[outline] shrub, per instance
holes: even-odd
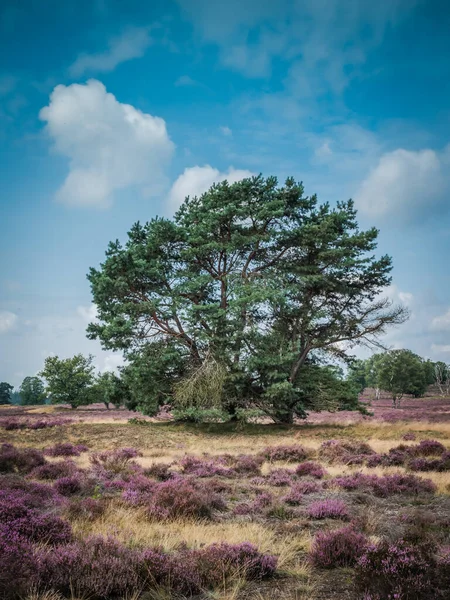
[[[260,456],[243,455],[239,455],[230,458],[230,465],[236,473],[244,475],[253,475],[258,476],[262,472],[260,471],[263,461],[264,463],[264,458]]]
[[[319,484],[313,481],[306,480],[302,480],[294,484],[291,488],[288,494],[283,498],[284,502],[290,505],[299,505],[303,499],[303,495],[307,494],[314,493],[320,490]]]
[[[435,492],[436,488],[435,484],[430,480],[423,479],[409,474],[397,474],[387,475],[379,477],[375,475],[368,475],[360,473],[356,473],[351,475],[339,477],[334,479],[334,483],[340,487],[349,491],[359,489],[366,489],[370,490],[377,496],[382,497],[386,497],[398,494],[413,495],[417,495],[421,493],[431,493]]]
[[[99,599],[106,599],[130,595],[140,588],[140,574],[141,558],[139,553],[121,544],[112,538],[90,537],[83,540],[50,549],[42,549],[39,556],[38,580],[47,588],[55,590],[69,596],[91,597]]]
[[[309,476],[318,479],[322,478],[327,474],[323,467],[319,464],[314,462],[303,462],[298,465],[295,470],[296,475],[300,477]]]
[[[67,514],[69,518],[90,521],[94,521],[105,513],[105,505],[102,501],[92,498],[75,498],[69,503],[67,510]]]
[[[37,568],[32,545],[9,526],[2,523],[0,526],[0,597],[9,600],[24,596],[32,584],[32,580]]]
[[[313,565],[320,568],[353,567],[364,552],[367,545],[367,539],[363,534],[356,532],[352,527],[348,526],[341,529],[318,533],[315,538],[310,553],[310,559]]]
[[[446,449],[445,446],[441,443],[435,440],[422,440],[417,446],[413,447],[414,454],[426,457],[427,456],[433,456],[440,455],[447,450]]]
[[[171,465],[163,463],[154,463],[144,470],[144,475],[155,478],[160,481],[167,481],[173,477],[173,473],[169,470]]]
[[[54,457],[65,456],[78,456],[82,453],[88,451],[88,447],[82,444],[76,445],[66,442],[68,443],[59,443],[54,446],[47,449],[44,452],[46,455]]]
[[[185,518],[211,518],[213,510],[225,510],[225,501],[218,495],[209,491],[207,486],[199,486],[182,479],[175,479],[164,482],[155,485],[147,504],[147,512],[150,518],[164,519]]]
[[[76,475],[69,476],[63,477],[55,481],[54,486],[58,493],[64,496],[70,496],[78,493],[82,491],[83,487],[83,483],[81,478]]]
[[[130,463],[132,459],[142,455],[139,451],[133,448],[119,448],[121,449],[110,450],[94,454],[90,458],[92,464],[95,470],[101,474],[107,473],[116,474],[120,474],[132,471]]]
[[[319,449],[319,454],[320,458],[327,460],[331,463],[358,464],[362,464],[366,460],[368,456],[375,454],[375,452],[366,442],[350,441],[329,440],[324,442],[323,442]]]
[[[412,432],[408,432],[402,436],[402,439],[405,441],[415,441],[416,439],[416,435]]]
[[[293,481],[293,477],[295,477],[294,472],[287,469],[273,469],[269,474],[267,478],[267,484],[274,486],[279,487],[292,485]]]
[[[262,452],[261,456],[271,462],[277,461],[294,462],[303,461],[307,458],[309,453],[307,449],[300,445],[296,445],[286,446],[281,445],[277,446],[268,447]]]
[[[33,470],[36,467],[45,464],[46,460],[41,452],[32,448],[18,449],[11,444],[5,443],[0,446],[0,473],[15,473],[26,474]]]
[[[255,546],[249,543],[243,543],[234,545],[222,542],[194,552],[198,570],[202,581],[205,587],[214,587],[222,585],[224,581],[231,578],[235,578],[238,574],[248,580],[261,580],[273,576],[276,570],[277,560],[274,556],[266,555],[259,552]]]
[[[359,589],[366,593],[374,593],[376,598],[407,598],[412,600],[427,599],[432,598],[435,582],[433,582],[436,565],[435,560],[429,546],[422,545],[414,546],[403,540],[399,540],[392,543],[382,541],[376,545],[369,546],[358,560],[356,575],[356,582]]]
[[[340,519],[347,520],[349,517],[349,513],[347,505],[342,500],[330,498],[323,500],[317,501],[310,504],[307,509],[308,516],[313,519]]]
[[[233,514],[238,515],[249,515],[261,513],[265,509],[271,506],[273,499],[272,495],[266,492],[262,492],[251,502],[247,502],[241,503],[236,505],[233,510]]]
[[[39,508],[43,505],[47,506],[59,504],[63,498],[50,486],[45,484],[29,481],[17,475],[4,475],[0,477],[0,499],[4,493],[15,494],[16,498],[13,502],[22,502],[31,508]]]
[[[34,468],[30,475],[33,478],[45,480],[55,480],[63,477],[67,477],[75,474],[78,470],[76,464],[71,461],[64,461],[62,462],[48,463]]]
[[[182,472],[199,478],[219,476],[230,477],[235,476],[235,472],[212,460],[205,460],[192,456],[187,455],[180,460],[179,463],[182,468]]]

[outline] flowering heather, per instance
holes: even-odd
[[[301,445],[293,445],[289,446],[280,445],[278,446],[267,447],[262,453],[262,457],[271,462],[279,461],[290,462],[295,462],[304,461],[308,457],[309,451]]]
[[[109,450],[91,455],[90,459],[95,472],[103,475],[109,473],[114,475],[132,471],[137,465],[132,463],[132,459],[143,455],[139,451],[133,448],[119,448],[121,449]]]
[[[43,480],[55,480],[63,477],[67,477],[75,474],[78,470],[77,466],[73,461],[67,461],[48,463],[37,467],[32,470],[30,474],[30,477]]]
[[[33,576],[36,571],[36,562],[34,557],[32,545],[10,526],[6,524],[0,523],[0,597],[6,600],[17,598],[26,594],[29,588]]]
[[[14,430],[26,430],[24,429],[34,430],[48,428],[70,424],[73,421],[70,419],[55,417],[57,418],[43,419],[27,420],[7,419],[3,419],[0,423],[4,428],[4,429],[9,431]]]
[[[267,477],[267,484],[274,486],[279,487],[292,485],[293,481],[293,477],[294,479],[296,474],[288,469],[284,469],[280,468],[281,469],[275,469],[271,471]]]
[[[66,443],[59,443],[54,445],[54,446],[44,450],[44,454],[54,457],[65,456],[78,456],[82,453],[88,451],[88,447],[82,444],[74,445],[68,442]]]
[[[303,495],[318,492],[320,489],[320,485],[313,481],[307,480],[303,480],[294,484],[291,488],[288,494],[283,498],[284,502],[290,505],[299,505],[303,499]]]
[[[71,475],[55,480],[54,487],[57,492],[63,496],[70,496],[79,493],[83,490],[83,481],[79,475]]]
[[[408,432],[402,436],[402,439],[405,441],[415,441],[416,439],[416,435],[412,432]]]
[[[46,461],[41,451],[30,448],[18,449],[11,444],[5,443],[0,446],[0,473],[15,473],[26,474],[33,470],[36,467],[45,464]]]
[[[357,585],[361,591],[374,594],[371,598],[391,598],[425,600],[434,597],[436,561],[429,547],[425,545],[412,545],[402,539],[392,543],[382,541],[376,545],[370,545],[359,559],[357,564],[356,581]]]
[[[314,540],[310,554],[310,559],[313,565],[317,567],[326,569],[340,567],[351,567],[355,565],[366,549],[367,543],[367,538],[362,534],[355,531],[350,525],[341,529],[323,532],[318,533]]]
[[[259,514],[265,509],[271,506],[273,499],[272,495],[266,492],[262,492],[251,502],[244,502],[236,505],[233,510],[233,515],[248,515]]]
[[[260,456],[244,455],[232,456],[228,464],[232,467],[234,471],[240,475],[245,475],[249,476],[252,475],[257,476],[261,474],[261,468],[264,458]]]
[[[225,502],[220,496],[209,491],[207,486],[202,486],[194,485],[188,481],[176,479],[158,484],[155,488],[148,509],[148,514],[150,518],[171,519],[183,517],[186,518],[211,518],[213,510],[225,510]]]
[[[104,502],[91,498],[73,498],[67,508],[66,515],[72,519],[78,519],[88,521],[93,521],[95,520],[104,514],[106,508]]]
[[[338,499],[329,498],[324,500],[320,500],[312,503],[307,507],[307,513],[310,518],[315,519],[340,519],[347,520],[349,517],[349,511],[347,505],[342,501]]]
[[[170,464],[160,463],[154,463],[144,470],[144,475],[154,478],[160,481],[165,481],[173,478],[174,473],[170,471]]]
[[[313,462],[303,462],[298,465],[295,470],[296,475],[300,477],[309,476],[314,478],[319,479],[323,478],[326,474],[325,470],[320,464]]]
[[[52,589],[70,597],[92,597],[100,599],[105,599],[130,595],[140,588],[140,554],[111,538],[89,537],[84,540],[48,549],[43,549],[40,553],[37,573],[39,582],[47,588]]]
[[[321,459],[325,459],[331,463],[356,464],[362,464],[368,456],[375,454],[375,452],[367,443],[358,441],[348,440],[341,441],[339,440],[328,440],[323,442],[319,449],[319,455]]]
[[[29,481],[17,475],[0,475],[0,498],[2,493],[12,493],[16,494],[17,500],[23,502],[29,507],[34,508],[38,508],[43,505],[47,506],[55,506],[61,503],[62,498],[50,485]]]
[[[383,497],[391,496],[396,494],[415,495],[422,493],[434,493],[436,489],[435,484],[430,480],[420,478],[410,474],[397,474],[387,475],[379,477],[375,475],[368,475],[359,473],[335,478],[334,483],[347,491],[359,489],[366,489],[372,491],[376,496]]]
[[[233,470],[225,467],[219,463],[213,460],[203,460],[194,456],[187,455],[179,461],[183,473],[195,476],[200,478],[207,477],[221,476],[228,477],[234,477],[237,473]]]
[[[435,440],[422,440],[417,446],[413,446],[413,453],[417,455],[426,457],[429,456],[438,456],[445,452],[446,450],[445,446],[441,443]]]

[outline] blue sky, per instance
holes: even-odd
[[[273,174],[282,179],[289,175],[304,182],[306,191],[332,203],[351,197],[355,199],[361,225],[380,227],[379,250],[394,257],[393,285],[386,292],[393,301],[408,305],[412,318],[385,338],[388,346],[407,347],[432,359],[450,360],[450,5],[442,0],[402,0],[229,0],[225,4],[206,0],[141,1],[97,0],[64,1],[3,0],[0,10],[0,187],[2,234],[0,238],[0,379],[18,385],[25,376],[37,373],[48,354],[94,353],[99,370],[114,368],[122,360],[85,338],[85,326],[95,314],[86,277],[89,266],[98,266],[110,239],[123,239],[133,223],[157,215],[171,216],[186,194],[200,193],[224,177],[234,181],[253,173]]]

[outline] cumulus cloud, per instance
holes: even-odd
[[[136,58],[142,57],[152,41],[148,27],[130,27],[122,35],[112,38],[109,43],[109,48],[105,52],[90,54],[86,53],[80,54],[73,64],[69,67],[69,72],[72,77],[79,77],[88,72],[109,72],[115,69],[119,64],[130,60]]]
[[[432,318],[431,327],[432,330],[443,331],[450,331],[450,307],[445,314]]]
[[[209,165],[203,166],[195,166],[190,168],[186,168],[173,184],[169,194],[168,201],[169,206],[172,211],[177,210],[187,196],[193,197],[198,196],[207,191],[213,183],[218,183],[226,180],[231,184],[255,174],[247,170],[240,170],[230,167],[226,173],[221,172]]]
[[[411,151],[400,149],[382,155],[377,164],[361,184],[354,198],[361,212],[372,217],[401,216],[411,219],[429,209],[431,203],[437,203],[442,200],[446,189],[450,189],[450,179],[448,175],[448,167],[450,160],[450,152],[448,147],[441,153],[428,149],[417,151]]]
[[[128,104],[120,103],[99,81],[92,79],[85,84],[59,85],[52,92],[49,105],[40,110],[40,119],[46,122],[46,131],[53,140],[55,151],[69,158],[69,173],[56,195],[57,200],[69,206],[104,207],[110,206],[114,192],[132,186],[150,194],[159,192],[166,184],[165,169],[173,154],[174,146],[168,135],[165,120],[145,113]]]
[[[18,321],[17,315],[11,312],[7,311],[0,311],[0,334],[5,333],[13,329],[16,325]]]
[[[189,76],[188,75],[184,75],[182,76],[181,76],[176,80],[174,85],[178,87],[195,86],[199,84]]]

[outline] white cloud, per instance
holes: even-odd
[[[76,310],[77,314],[87,323],[89,323],[96,320],[98,316],[97,306],[93,303],[88,306],[78,306]]]
[[[450,331],[450,307],[445,314],[436,317],[432,319],[431,325],[431,329],[434,330],[446,331]]]
[[[99,369],[103,372],[117,372],[119,367],[123,366],[125,363],[124,357],[120,354],[117,353],[113,354],[109,354],[103,357],[103,366]]]
[[[397,216],[404,216],[412,218],[430,207],[431,203],[439,201],[449,183],[446,166],[448,162],[450,153],[448,149],[441,153],[428,149],[417,151],[410,151],[402,149],[398,149],[381,156],[376,167],[369,174],[361,184],[355,198],[358,208],[364,213],[372,217]]]
[[[220,129],[221,133],[225,136],[228,137],[232,137],[233,134],[231,129],[227,126],[221,126]]]
[[[69,174],[56,195],[57,200],[69,206],[106,207],[110,205],[115,191],[134,186],[150,194],[159,192],[166,184],[165,169],[173,154],[174,146],[167,133],[165,120],[142,112],[129,104],[121,104],[98,80],[89,80],[86,84],[58,85],[52,92],[49,105],[40,110],[40,119],[47,122],[46,130],[54,142],[54,147],[57,152],[69,158]]]
[[[431,349],[433,352],[438,353],[450,353],[450,345],[432,344]]]
[[[18,321],[17,315],[11,312],[7,311],[0,311],[0,334],[5,333],[13,329],[16,325]]]
[[[412,306],[414,299],[413,293],[401,291],[396,284],[391,284],[383,292],[382,296],[386,297],[390,300],[395,303],[400,303],[404,305],[408,308]]]
[[[87,72],[109,72],[115,69],[117,65],[135,58],[142,57],[152,41],[150,36],[148,27],[130,27],[123,34],[110,40],[108,50],[104,52],[95,54],[84,53],[79,55],[68,71],[72,77],[79,77],[83,75]]]
[[[173,184],[169,194],[168,201],[171,211],[175,211],[183,202],[187,196],[193,197],[198,196],[205,192],[211,187],[213,183],[218,183],[226,180],[231,184],[253,175],[253,173],[247,170],[238,170],[230,167],[227,173],[223,173],[209,165],[202,166],[195,166],[190,168],[186,168]]]

